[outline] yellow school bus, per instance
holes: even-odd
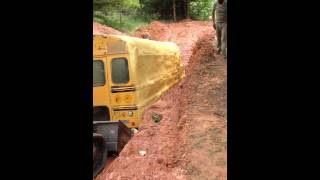
[[[184,69],[180,59],[180,51],[176,44],[169,42],[161,42],[120,35],[94,35],[93,40],[93,121],[114,121],[121,120],[129,128],[138,128],[140,124],[142,115],[144,108],[157,100],[167,90],[181,80],[184,76]]]
[[[160,98],[163,93],[181,80],[184,76],[184,68],[180,61],[180,53],[179,49],[174,43],[166,42],[160,42],[119,35],[94,35],[93,40],[93,176],[96,176],[102,170],[106,163],[107,155],[109,151],[119,153],[132,136],[130,128],[138,128],[140,124],[143,112],[146,107]]]

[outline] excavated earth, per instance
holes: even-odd
[[[93,34],[112,34],[119,35],[123,34],[123,33],[110,27],[106,26],[96,22],[93,22]]]
[[[105,168],[95,179],[98,180],[142,180],[165,179],[172,180],[176,179],[213,180],[227,180],[227,174],[227,83],[227,60],[216,54],[215,45],[214,33],[211,22],[185,20],[181,22],[167,24],[155,21],[148,26],[138,29],[133,36],[147,38],[154,40],[175,42],[180,47],[182,55],[182,61],[186,70],[186,77],[178,84],[172,88],[166,93],[155,103],[148,107],[144,114],[141,126],[139,130],[121,152],[118,157],[109,163]],[[153,114],[163,115],[161,121],[156,123],[152,118]]]

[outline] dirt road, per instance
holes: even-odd
[[[195,179],[222,180],[226,179],[227,165],[227,156],[226,152],[227,120],[226,112],[227,88],[227,61],[214,53],[213,42],[213,33],[212,23],[208,22],[185,21],[180,23],[164,24],[158,22],[154,22],[147,27],[138,30],[135,36],[147,36],[151,39],[165,41],[172,41],[177,43],[181,50],[183,63],[186,69],[186,78],[179,84],[174,87],[161,97],[159,101],[147,108],[144,115],[142,124],[139,131],[125,147],[118,157],[95,179],[102,180],[135,179],[139,180],[150,179]],[[160,114],[164,117],[159,123],[155,123],[151,118],[154,113]],[[141,156],[140,151],[147,152]]]

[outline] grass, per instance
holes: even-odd
[[[132,34],[135,30],[142,26],[144,26],[148,24],[151,20],[152,19],[147,19],[142,17],[134,16],[130,16],[122,15],[121,18],[121,23],[120,21],[120,17],[118,13],[114,13],[110,15],[106,15],[100,12],[94,12],[94,16],[93,21],[103,24],[128,34]]]

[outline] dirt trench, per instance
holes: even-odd
[[[226,153],[226,117],[226,60],[214,54],[213,41],[214,43],[212,24],[208,22],[187,21],[178,23],[168,24],[162,24],[158,22],[153,23],[149,26],[138,30],[135,36],[142,36],[147,32],[150,39],[175,42],[180,47],[182,54],[182,61],[186,69],[186,77],[184,80],[164,94],[159,101],[147,108],[143,117],[143,122],[139,131],[125,147],[118,157],[96,178],[96,180],[123,179],[135,179],[139,180],[156,179],[199,179],[222,180],[226,179],[226,162],[227,158]],[[161,114],[163,118],[159,123],[155,123],[152,119],[153,113]],[[144,151],[147,153],[143,157],[138,151]],[[162,31],[159,31],[159,26],[161,26]],[[155,29],[156,33],[152,31]]]

